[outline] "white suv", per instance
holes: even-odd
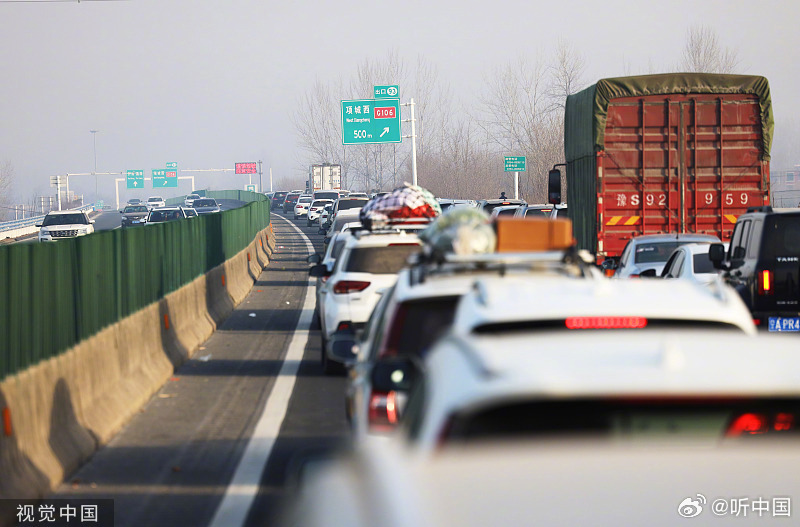
[[[52,211],[46,215],[41,223],[36,225],[40,230],[38,236],[39,242],[54,241],[58,239],[72,238],[93,233],[95,220],[90,219],[85,211]]]
[[[326,373],[332,373],[338,369],[331,361],[328,344],[336,332],[353,332],[363,327],[380,297],[381,291],[395,283],[398,273],[406,264],[409,256],[421,250],[421,242],[416,234],[399,230],[389,230],[381,232],[356,231],[347,240],[331,272],[322,263],[310,269],[311,276],[328,277],[318,291],[318,303],[322,340],[321,362]]]
[[[383,359],[400,356],[408,356],[422,359],[433,344],[450,330],[459,300],[468,293],[482,276],[523,276],[570,277],[580,280],[605,280],[596,267],[572,250],[522,254],[484,254],[464,256],[446,255],[443,260],[421,257],[410,267],[400,271],[396,285],[385,293],[373,312],[359,341],[332,343],[331,352],[336,358],[351,367],[346,390],[346,410],[354,433],[358,438],[368,433],[383,433],[392,430],[397,421],[398,412],[391,410],[402,406],[403,394],[393,394],[371,389],[370,376],[374,364]]]
[[[163,198],[159,196],[152,196],[148,198],[146,203],[147,207],[152,210],[152,209],[166,206],[165,202]]]

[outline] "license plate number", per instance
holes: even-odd
[[[787,318],[781,317],[769,317],[769,331],[774,332],[800,332],[800,317]]]

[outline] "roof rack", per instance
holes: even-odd
[[[507,253],[495,253],[464,255],[434,253],[427,248],[420,253],[410,258],[412,283],[423,283],[431,275],[481,273],[493,272],[503,276],[510,271],[519,270],[523,271],[536,270],[560,273],[588,278],[598,278],[602,276],[594,265],[594,260],[587,251],[571,247],[564,250],[558,250],[541,252]]]

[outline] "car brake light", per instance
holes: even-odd
[[[639,274],[633,274],[629,275],[629,278],[638,278],[639,276]]]
[[[753,435],[765,433],[768,429],[766,416],[759,414],[747,413],[741,415],[731,423],[726,434],[729,437],[738,437],[744,435]]]
[[[360,281],[343,280],[336,283],[333,288],[333,292],[336,294],[345,294],[362,291],[370,286],[370,282]]]
[[[337,331],[347,331],[352,330],[352,324],[348,321],[343,321],[339,323],[337,327]]]
[[[370,428],[379,429],[391,429],[397,424],[398,418],[396,392],[392,391],[387,392],[373,391],[370,395],[368,416]]]
[[[754,325],[757,326],[761,326],[762,320],[758,318],[754,318],[753,321]]]
[[[769,295],[773,294],[773,275],[772,271],[768,270],[762,270],[758,275],[758,291],[759,295]]]
[[[569,317],[565,320],[565,324],[568,329],[638,329],[646,327],[647,323],[647,318],[643,317],[614,317],[592,316],[590,317]]]

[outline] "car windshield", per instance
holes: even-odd
[[[163,199],[158,197],[152,197],[148,199],[148,202],[159,202],[163,201]]]
[[[212,199],[200,199],[194,201],[193,206],[194,208],[203,207],[213,207],[217,206],[216,200]]]
[[[688,242],[673,241],[671,242],[640,243],[635,246],[635,263],[651,263],[666,262],[674,249]]]
[[[775,214],[765,224],[764,230],[762,254],[764,258],[770,260],[780,257],[795,257],[800,256],[800,215],[795,214],[787,215],[781,215]]]
[[[319,191],[314,193],[314,199],[327,199],[334,200],[339,198],[340,197],[338,192],[331,192]]]
[[[181,211],[177,210],[154,210],[149,214],[147,221],[150,222],[162,222],[181,219],[183,218]]]
[[[148,212],[148,210],[146,206],[129,206],[124,209],[124,213],[144,213]]]
[[[393,274],[398,272],[407,265],[407,261],[410,255],[418,253],[421,249],[421,246],[414,244],[393,245],[377,247],[365,247],[355,248],[352,250],[348,259],[345,271],[350,272],[359,272],[375,274]]]
[[[65,213],[61,214],[48,214],[44,219],[42,226],[60,225],[79,224],[88,224],[89,222],[84,214],[72,214]]]
[[[361,208],[369,201],[366,199],[346,199],[344,200],[339,200],[338,205],[338,210],[348,210],[357,208]]]

